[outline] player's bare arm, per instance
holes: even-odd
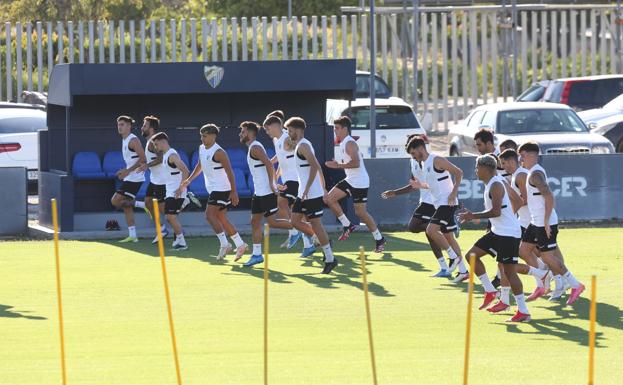
[[[448,205],[455,205],[459,203],[457,201],[458,191],[463,175],[463,173],[461,169],[457,167],[445,158],[441,157],[436,157],[434,160],[434,167],[440,170],[444,170],[449,172],[452,176],[454,181],[453,189],[448,198]]]
[[[476,219],[482,219],[499,217],[501,215],[502,205],[503,198],[506,190],[503,184],[499,182],[495,182],[491,187],[490,192],[492,202],[492,206],[490,210],[479,212],[474,213],[466,209],[459,213],[458,215],[461,222],[465,222],[470,221]]]
[[[358,168],[360,167],[359,154],[359,146],[353,141],[351,141],[346,144],[346,152],[351,159],[348,163],[341,164],[333,160],[325,162],[325,165],[330,168],[337,169],[345,169]]]
[[[239,203],[239,197],[237,193],[237,189],[236,185],[232,167],[229,158],[224,150],[220,149],[214,153],[214,159],[222,165],[224,170],[226,174],[231,187],[230,195],[230,199],[233,206],[237,206]]]
[[[537,188],[544,199],[545,205],[544,221],[544,225],[547,235],[550,236],[550,229],[549,222],[551,214],[554,208],[554,200],[553,195],[548,185],[544,173],[537,171],[532,173],[530,178],[528,182]]]

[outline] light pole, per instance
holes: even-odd
[[[288,0],[288,21],[290,21],[292,17],[292,0]]]
[[[417,88],[418,84],[418,54],[419,56],[418,47],[419,18],[419,0],[413,0],[413,72],[413,107],[417,115],[418,107],[418,92]]]
[[[376,46],[375,23],[375,0],[370,0],[370,27],[371,39],[370,62],[371,63],[370,70],[370,112],[370,136],[371,158],[376,158],[376,122],[375,99],[375,91],[376,55]]]

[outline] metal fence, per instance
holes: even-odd
[[[415,24],[413,11],[396,8],[380,8],[376,19],[377,69],[396,95],[412,101],[417,99],[419,112],[431,112],[433,123],[455,121],[474,105],[508,97],[538,80],[569,76],[604,74],[621,72],[621,14],[615,5],[564,6],[518,6],[514,14],[509,7],[492,6],[460,7],[421,7]],[[22,90],[46,91],[48,75],[57,63],[113,63],[202,61],[274,60],[337,58],[358,58],[358,69],[368,70],[370,54],[369,18],[362,9],[345,9],[342,16],[276,17],[165,20],[5,23],[0,29],[0,100],[21,100]],[[417,36],[417,86],[413,85],[414,40]],[[413,24],[419,27],[414,35]],[[515,51],[516,66],[512,66]]]

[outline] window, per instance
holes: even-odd
[[[484,116],[480,125],[481,126],[487,126],[491,128],[493,130],[495,130],[496,116],[496,112],[492,111],[487,111]]]
[[[482,120],[483,116],[485,112],[484,110],[481,110],[474,112],[467,124],[467,127],[471,129],[477,130]]]
[[[377,129],[405,129],[420,128],[417,120],[411,108],[406,106],[376,106],[376,115]],[[354,107],[349,111],[347,109],[346,114],[352,119],[352,129],[369,129],[370,113],[370,106]]]
[[[503,111],[499,113],[498,132],[502,134],[523,134],[553,132],[571,132],[583,133],[588,131],[579,118],[573,111],[565,109],[544,109],[542,110],[523,110]]]
[[[356,75],[356,98],[370,98],[369,76],[367,75]],[[385,83],[377,77],[375,77],[375,97],[384,98],[389,98],[391,95],[391,91]]]
[[[8,134],[9,133],[13,133],[36,132],[37,130],[46,128],[46,117],[10,117],[6,118],[0,119],[0,133]]]

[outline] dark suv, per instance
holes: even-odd
[[[559,103],[568,105],[577,111],[579,111],[601,107],[619,95],[623,93],[623,75],[604,75],[600,76],[595,76],[557,79],[550,81],[544,81],[534,84],[527,90],[518,97],[517,101],[540,101]],[[542,96],[537,100],[534,99],[535,95],[539,95],[544,90]]]

